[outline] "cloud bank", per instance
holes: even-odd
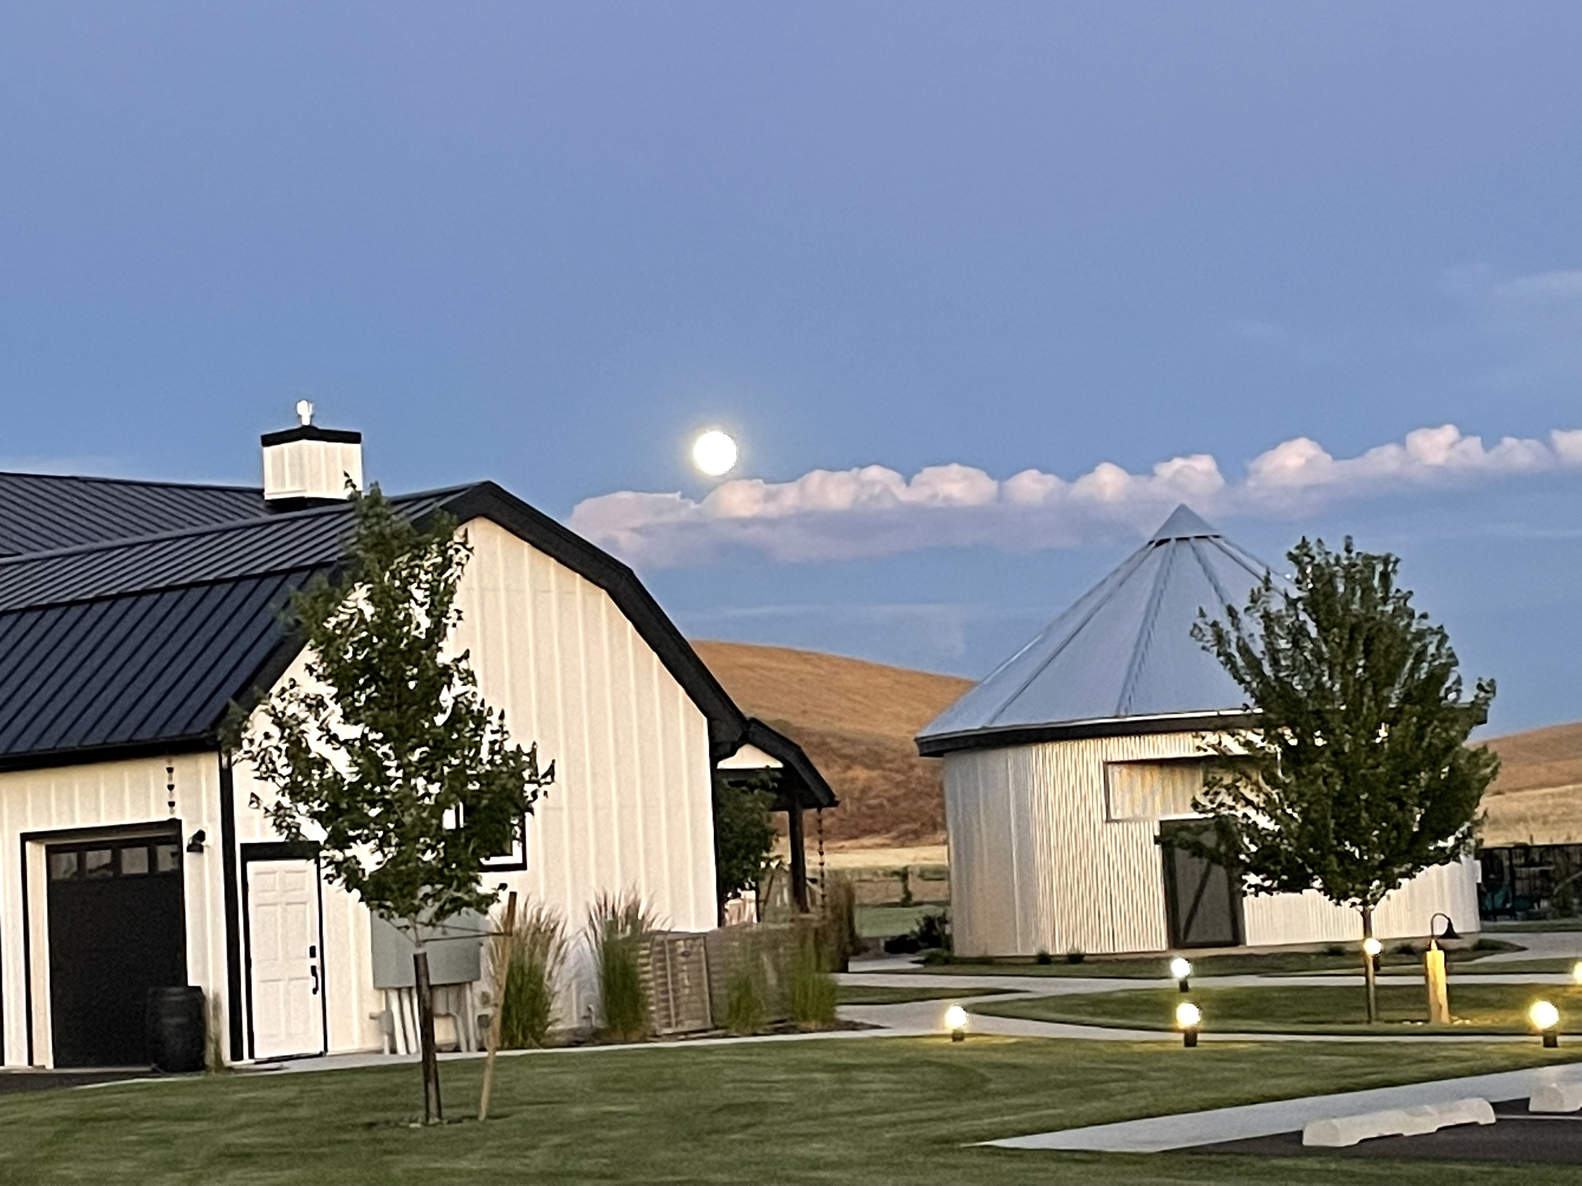
[[[815,470],[785,483],[743,478],[724,482],[699,501],[667,493],[618,492],[587,499],[574,507],[569,526],[638,567],[655,568],[706,564],[743,551],[786,563],[865,558],[936,547],[981,546],[1026,550],[1111,542],[1149,532],[1181,501],[1210,516],[1282,518],[1308,513],[1341,500],[1456,486],[1582,466],[1582,429],[1552,431],[1546,440],[1507,437],[1490,447],[1452,425],[1414,430],[1403,441],[1381,445],[1352,458],[1335,458],[1309,437],[1291,439],[1250,460],[1240,481],[1227,481],[1213,456],[1198,454],[1161,461],[1145,473],[1132,473],[1108,461],[1072,480],[1030,468],[1000,481],[978,468],[957,464],[926,467],[909,478],[879,464],[845,471]]]

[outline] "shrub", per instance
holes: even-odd
[[[659,928],[656,921],[634,892],[616,897],[602,892],[590,908],[586,930],[597,973],[606,1035],[618,1041],[630,1041],[644,1036],[649,1029],[650,1005],[641,974],[648,940]]]
[[[1081,964],[1085,959],[1085,952],[1079,947],[1072,947],[1067,952],[1065,957],[1068,964]]]
[[[927,949],[934,948],[950,949],[952,941],[950,933],[948,912],[926,913],[920,918],[915,931],[921,948]]]
[[[833,977],[824,969],[815,936],[801,933],[791,946],[790,991],[790,1009],[792,1018],[802,1029],[817,1029],[833,1024],[836,1017],[837,988]]]
[[[1040,948],[1035,955],[1035,963],[1041,965],[1048,965],[1053,962],[1051,954],[1046,949]]]
[[[554,1017],[555,989],[565,952],[564,922],[559,913],[538,904],[517,920],[503,997],[496,1005],[501,1011],[501,1046],[511,1049],[545,1045]],[[503,958],[506,936],[496,935],[494,939],[495,959]]]
[[[1337,957],[1347,955],[1346,947],[1338,944],[1330,944],[1324,950],[1324,954],[1331,957]]]

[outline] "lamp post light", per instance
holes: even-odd
[[[1183,994],[1189,992],[1189,981],[1192,971],[1192,963],[1187,959],[1179,956],[1172,959],[1169,966],[1171,974],[1178,982],[1179,991]]]
[[[1184,1047],[1192,1048],[1197,1045],[1201,1019],[1201,1010],[1190,1001],[1185,1001],[1176,1006],[1175,1015],[1176,1026],[1182,1033]]]
[[[1542,1045],[1546,1048],[1555,1048],[1559,1045],[1557,1029],[1560,1019],[1560,1015],[1557,1007],[1547,1000],[1538,1000],[1532,1004],[1528,1012],[1529,1021],[1542,1037]]]
[[[951,1032],[951,1041],[956,1042],[964,1041],[967,1021],[967,1014],[964,1008],[959,1005],[952,1005],[945,1012],[945,1025]]]

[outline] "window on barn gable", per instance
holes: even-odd
[[[1192,817],[1197,814],[1192,807],[1193,800],[1202,790],[1209,763],[1201,758],[1169,761],[1139,761],[1105,763],[1105,785],[1107,801],[1107,817],[1112,820],[1163,819]]]

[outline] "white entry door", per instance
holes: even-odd
[[[246,864],[247,875],[253,1055],[256,1059],[322,1054],[325,1050],[322,953],[320,947],[318,864],[311,859],[253,860]]]

